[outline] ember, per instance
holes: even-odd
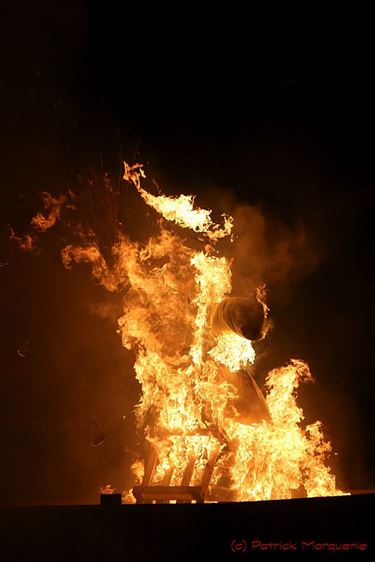
[[[108,484],[103,487],[99,487],[101,488],[99,490],[101,494],[110,495],[114,493],[115,492],[115,488],[114,488],[109,484]]]

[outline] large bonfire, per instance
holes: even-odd
[[[251,341],[263,338],[267,332],[268,312],[263,288],[259,287],[253,295],[232,295],[231,262],[218,251],[221,240],[232,236],[233,218],[224,215],[221,225],[213,223],[210,211],[196,207],[193,196],[168,197],[164,195],[153,195],[141,185],[145,176],[142,165],[125,166],[124,180],[133,184],[146,204],[154,209],[158,215],[156,234],[143,243],[131,241],[124,233],[120,234],[111,251],[111,267],[94,241],[66,246],[62,251],[63,264],[70,268],[73,262],[91,263],[93,276],[109,291],[124,289],[123,313],[118,322],[123,345],[135,355],[134,371],[141,387],[141,398],[135,409],[137,426],[145,441],[144,457],[153,452],[157,460],[150,484],[180,486],[190,466],[189,482],[192,487],[200,485],[208,463],[212,463],[208,501],[229,500],[238,501],[291,498],[296,490],[309,497],[340,495],[327,462],[331,447],[324,437],[320,421],[303,427],[303,412],[296,404],[296,391],[300,382],[312,380],[308,365],[300,360],[292,360],[289,365],[271,371],[266,379],[264,396],[251,373],[256,354]],[[52,216],[53,222],[59,217],[59,206],[46,201],[47,217],[38,214],[33,224],[42,228]],[[145,457],[132,463],[135,484],[142,483],[145,467]],[[124,501],[135,501],[130,489],[124,496]]]

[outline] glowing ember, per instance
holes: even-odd
[[[100,494],[112,494],[115,492],[115,488],[112,487],[111,484],[108,484],[103,487],[101,487],[99,488]]]

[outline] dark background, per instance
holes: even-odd
[[[58,253],[61,225],[43,239],[39,256],[22,253],[8,242],[9,224],[18,232],[28,231],[30,218],[41,207],[38,193],[79,189],[85,175],[108,173],[117,182],[122,159],[145,162],[166,193],[195,192],[201,205],[214,199],[213,193],[230,192],[232,200],[259,206],[270,225],[277,221],[289,229],[302,224],[319,259],[309,274],[269,281],[269,300],[275,327],[259,366],[259,377],[294,356],[308,360],[317,382],[300,390],[301,401],[308,420],[322,419],[337,455],[331,459],[340,486],[347,489],[374,488],[373,277],[372,229],[374,205],[374,85],[364,52],[371,54],[367,47],[352,46],[351,39],[318,56],[319,39],[315,37],[306,51],[301,48],[302,32],[286,47],[287,31],[278,33],[235,10],[211,13],[204,17],[197,8],[180,6],[178,11],[153,12],[144,4],[137,10],[114,3],[38,2],[32,5],[12,3],[3,12],[1,91],[2,182],[1,197],[1,436],[1,503],[96,503],[99,486],[110,483],[121,491],[128,479],[127,466],[135,445],[130,411],[139,393],[131,368],[131,359],[121,346],[114,319],[92,314],[106,299],[105,292],[93,283],[86,268],[64,271]],[[104,434],[106,439],[97,447],[90,446],[94,437]]]

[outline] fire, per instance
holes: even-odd
[[[132,467],[135,483],[141,483],[148,468],[145,457],[154,455],[154,471],[148,475],[151,485],[200,485],[209,465],[211,469],[207,501],[227,500],[238,501],[289,498],[303,486],[307,496],[340,495],[327,462],[331,447],[325,440],[320,422],[303,427],[303,411],[297,406],[296,393],[299,383],[313,380],[308,367],[303,361],[296,360],[267,374],[265,396],[252,376],[251,367],[255,360],[253,341],[266,337],[268,311],[264,287],[259,287],[254,295],[232,297],[231,261],[218,251],[221,239],[232,237],[233,219],[223,214],[223,226],[212,222],[211,211],[197,207],[193,196],[170,197],[151,194],[141,186],[145,175],[142,165],[129,166],[125,163],[124,180],[132,183],[143,199],[158,215],[155,234],[145,243],[132,241],[122,232],[112,249],[112,261],[110,266],[91,236],[85,245],[67,245],[62,251],[63,264],[69,269],[73,262],[91,264],[93,276],[109,291],[124,291],[123,312],[117,323],[123,346],[135,354],[134,371],[141,388],[141,398],[135,409],[137,425],[145,440],[144,458],[135,458]],[[59,219],[61,206],[66,200],[46,199],[47,219],[37,215],[32,224],[40,229]],[[135,501],[130,491],[124,491],[124,501]],[[107,485],[102,493],[110,493],[111,487]]]
[[[9,239],[17,244],[22,251],[28,252],[32,252],[34,249],[34,237],[31,235],[27,234],[23,236],[20,236],[16,235],[16,234],[12,228],[10,228],[9,235]]]
[[[123,344],[136,352],[135,371],[142,388],[142,397],[137,409],[138,425],[144,429],[146,439],[156,451],[158,460],[151,483],[179,485],[191,458],[195,460],[191,484],[199,485],[208,459],[214,454],[216,459],[212,481],[212,498],[220,497],[220,489],[230,488],[230,498],[238,501],[283,498],[290,498],[293,491],[304,485],[307,496],[340,494],[335,485],[335,478],[325,463],[331,445],[325,442],[319,422],[302,429],[303,412],[296,404],[295,392],[300,382],[312,379],[307,364],[294,360],[289,365],[273,371],[267,377],[267,391],[264,407],[270,415],[255,422],[240,416],[236,406],[240,395],[235,383],[236,376],[256,359],[251,340],[229,330],[215,337],[210,322],[215,307],[232,292],[230,262],[213,248],[218,239],[231,235],[233,219],[226,216],[223,229],[211,221],[211,212],[195,208],[193,196],[167,197],[163,195],[153,196],[140,186],[145,175],[142,166],[125,167],[124,179],[132,181],[146,203],[152,207],[166,220],[208,237],[211,245],[198,252],[183,238],[167,229],[165,224],[159,226],[160,234],[142,249],[123,241],[117,250],[119,256],[125,256],[130,289],[125,300],[125,311],[119,322]],[[256,296],[266,319],[268,312],[263,288],[258,288]],[[135,476],[140,482],[143,474],[138,463]],[[257,396],[261,395],[260,389],[256,386]]]
[[[320,422],[307,426],[303,431],[299,424],[304,418],[302,410],[296,404],[295,392],[300,382],[313,380],[308,367],[303,361],[292,360],[290,365],[271,371],[267,378],[266,384],[268,391],[266,398],[272,420],[271,424],[266,422],[240,427],[235,423],[230,422],[228,433],[231,439],[238,442],[237,462],[232,469],[236,471],[236,486],[239,499],[248,500],[290,498],[292,490],[304,486],[307,496],[325,496],[342,494],[335,486],[335,478],[325,464],[326,456],[331,450],[330,444],[324,441]]]
[[[101,494],[105,494],[105,495],[109,494],[109,495],[114,493],[115,492],[115,488],[112,487],[111,484],[107,484],[107,485],[99,487],[99,490]]]
[[[141,177],[146,178],[141,164],[136,164],[131,167],[126,163],[124,163],[124,180],[133,182],[138,191],[146,203],[152,207],[166,219],[174,222],[180,226],[204,234],[213,241],[223,238],[231,234],[233,226],[233,219],[223,214],[224,223],[223,228],[213,222],[210,216],[212,211],[199,208],[194,208],[194,196],[190,195],[181,195],[178,197],[167,197],[163,195],[155,196],[149,193],[141,187]]]
[[[229,368],[233,372],[237,372],[242,368],[246,368],[247,363],[253,363],[255,359],[255,351],[250,341],[236,334],[229,333],[219,336],[215,347],[211,349],[208,353],[214,360],[221,363]]]
[[[52,197],[48,192],[44,192],[41,194],[43,203],[47,216],[45,216],[39,211],[36,216],[32,218],[31,224],[32,224],[35,230],[45,231],[55,225],[56,221],[60,219],[61,209],[67,201],[67,197],[65,195],[61,195],[56,198]]]

